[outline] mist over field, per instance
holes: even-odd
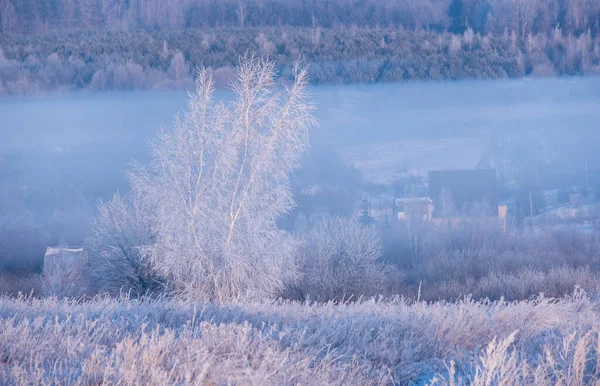
[[[576,142],[569,158],[575,159],[585,153],[594,160],[595,144],[600,140],[596,125],[600,118],[600,78],[550,78],[513,80],[397,83],[368,85],[310,86],[308,91],[316,106],[317,126],[311,130],[311,145],[315,152],[336,152],[344,163],[356,167],[364,179],[374,183],[391,183],[399,175],[410,173],[424,175],[431,169],[473,169],[485,156],[490,138],[531,137],[531,149],[540,141]],[[87,92],[50,96],[10,97],[0,100],[0,113],[4,123],[0,138],[4,206],[11,211],[26,212],[43,230],[45,241],[57,244],[62,241],[79,246],[90,230],[97,200],[107,200],[115,191],[126,192],[125,174],[134,160],[149,161],[149,142],[160,126],[171,127],[174,114],[186,107],[187,95],[185,91],[126,91],[93,93]],[[215,94],[223,102],[233,98],[230,90],[221,87]],[[38,262],[43,248],[40,243],[37,254]],[[49,218],[59,217],[58,224]],[[324,172],[337,173],[338,169]]]
[[[600,0],[0,0],[0,384],[71,385],[557,385],[598,385],[600,379]]]
[[[454,169],[467,169],[475,166],[483,154],[487,139],[492,135],[504,136],[533,134],[546,139],[575,138],[585,137],[587,143],[600,140],[597,127],[600,117],[600,78],[566,78],[562,79],[529,79],[494,81],[420,82],[371,85],[326,86],[309,87],[308,91],[317,106],[315,115],[319,123],[311,132],[313,147],[324,147],[343,154],[344,158],[375,178],[395,173],[394,166],[420,172],[447,167]],[[187,100],[186,92],[141,91],[132,92],[78,93],[64,96],[6,98],[0,101],[3,129],[0,135],[0,150],[4,160],[2,171],[16,177],[14,170],[22,167],[22,183],[40,191],[45,189],[39,177],[44,175],[49,185],[65,183],[82,188],[87,195],[105,198],[120,187],[119,182],[131,159],[145,160],[148,156],[148,143],[160,126],[172,126],[173,115],[185,107]],[[221,88],[216,96],[223,100],[231,99],[231,92]],[[8,162],[13,156],[23,162]]]

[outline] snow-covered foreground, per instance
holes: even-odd
[[[451,383],[451,376],[456,383],[489,384],[582,384],[600,380],[600,302],[593,296],[577,292],[571,296],[556,300],[540,298],[521,302],[475,302],[467,299],[453,303],[409,303],[403,300],[365,301],[345,305],[252,302],[218,305],[166,300],[152,301],[117,300],[104,298],[79,303],[52,299],[0,298],[0,384],[120,384],[127,385],[208,384],[398,384]]]

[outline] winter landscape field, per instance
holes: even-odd
[[[104,203],[90,233],[69,224],[60,230],[69,235],[85,234],[92,259],[87,288],[76,285],[82,276],[69,270],[18,279],[4,274],[0,287],[7,295],[0,299],[0,377],[5,384],[554,384],[589,384],[598,381],[598,308],[600,234],[580,234],[570,228],[552,231],[499,233],[485,218],[455,228],[420,229],[421,240],[412,239],[399,225],[390,224],[371,234],[352,222],[329,219],[312,230],[296,231],[300,255],[284,264],[299,264],[299,277],[280,276],[272,267],[254,266],[277,281],[265,287],[252,285],[243,265],[238,284],[247,289],[219,300],[215,286],[174,266],[155,266],[140,254],[159,240],[146,216],[153,216],[133,192]],[[408,166],[415,171],[436,167],[472,168],[482,158],[490,131],[504,127],[510,133],[526,126],[537,132],[561,132],[569,121],[590,129],[598,110],[580,107],[598,102],[597,79],[422,85],[427,92],[441,97],[483,86],[505,92],[482,102],[483,97],[458,102],[449,96],[444,104],[423,103],[431,98],[416,91],[416,84],[363,87],[309,88],[319,125],[311,129],[314,147],[330,143],[372,181]],[[33,200],[35,192],[70,182],[68,203],[125,187],[146,174],[123,177],[129,157],[137,155],[147,162],[144,151],[160,122],[170,125],[168,116],[186,104],[183,94],[130,94],[124,93],[48,99],[41,97],[1,102],[0,109],[10,125],[21,129],[2,132],[4,159],[15,153],[32,163],[8,164],[2,170],[16,185],[27,183]],[[154,144],[153,162],[200,156],[193,148],[170,148],[172,141],[194,126],[189,122]],[[167,237],[181,238],[161,254],[175,253],[188,267],[197,264],[195,256],[171,248],[185,242],[187,223],[169,223],[165,227],[185,227]],[[24,198],[31,222],[48,215],[48,207]],[[522,107],[529,104],[553,113],[552,121],[541,115],[523,117]],[[190,113],[201,110],[202,94],[195,94],[184,119],[200,119]],[[164,273],[183,286],[164,293]],[[376,100],[405,100],[403,108],[391,109]],[[87,212],[79,213],[83,205],[66,214],[87,224]],[[560,100],[565,85],[571,87],[572,106]],[[183,183],[172,173],[175,163],[160,178],[174,179],[168,185]],[[378,108],[384,110],[372,120],[356,120]],[[64,130],[37,133],[41,123]],[[511,100],[514,87],[520,89],[518,107]],[[220,100],[233,100],[230,92],[216,92]],[[135,117],[143,115],[147,122],[136,130]],[[84,136],[80,127],[89,119],[91,123]],[[188,285],[197,279],[202,292]],[[296,283],[286,289],[276,282]],[[352,264],[336,260],[347,255]],[[54,211],[64,210],[56,199]],[[155,151],[177,152],[163,156]],[[215,208],[204,208],[208,216]]]
[[[578,291],[562,299],[537,298],[519,302],[461,300],[454,302],[409,302],[402,299],[358,301],[346,304],[308,304],[281,302],[246,302],[220,305],[166,300],[152,301],[102,298],[87,302],[60,301],[55,299],[1,299],[1,337],[3,382],[9,384],[276,384],[455,384],[537,384],[593,384],[598,381],[598,300]]]
[[[175,0],[0,0],[0,385],[599,385],[600,379],[600,0]]]

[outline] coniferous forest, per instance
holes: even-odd
[[[28,94],[80,89],[105,90],[159,88],[190,88],[197,66],[207,66],[214,72],[217,83],[227,83],[240,57],[251,51],[277,62],[279,77],[290,78],[292,64],[299,58],[310,65],[310,82],[317,84],[389,82],[407,80],[442,80],[508,78],[528,76],[583,75],[600,73],[600,2],[591,0],[459,0],[387,1],[315,0],[311,1],[271,0],[182,1],[130,0],[1,0],[0,5],[0,94]]]

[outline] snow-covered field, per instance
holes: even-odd
[[[339,305],[331,304],[265,303],[249,301],[237,304],[211,305],[179,301],[143,301],[100,299],[79,303],[49,299],[0,299],[0,384],[160,385],[171,384],[307,385],[428,384],[437,380],[438,384],[462,384],[468,381],[478,385],[513,384],[591,384],[599,381],[600,302],[583,293],[577,292],[572,296],[556,300],[540,298],[516,303],[460,301],[453,303],[409,303],[401,299],[378,302],[371,300]]]
[[[148,300],[96,298],[77,301],[0,296],[0,384],[164,385],[168,384],[355,385],[376,384],[592,384],[600,382],[600,300],[598,296],[598,235],[548,234],[526,240],[521,234],[492,237],[474,226],[457,233],[432,233],[418,261],[413,258],[407,294],[418,292],[413,298],[433,300],[425,302],[396,298],[320,304],[247,300],[217,305],[170,299]],[[388,181],[399,171],[474,167],[491,131],[528,131],[595,130],[599,117],[600,83],[599,79],[565,79],[557,80],[412,84],[313,88],[320,125],[312,141],[338,151],[373,180]],[[147,154],[146,138],[153,136],[160,122],[168,124],[174,111],[184,106],[185,94],[148,92],[73,96],[1,101],[0,108],[4,128],[0,133],[0,160],[2,183],[26,197],[32,212],[29,220],[36,224],[35,208],[53,212],[56,202],[31,200],[37,190],[45,200],[52,193],[70,204],[77,197],[102,196],[115,190],[131,156]],[[497,299],[504,295],[521,301],[476,301],[464,294]],[[555,299],[529,296],[541,292],[561,296],[572,291],[572,295]],[[44,185],[64,187],[64,192],[46,190]]]

